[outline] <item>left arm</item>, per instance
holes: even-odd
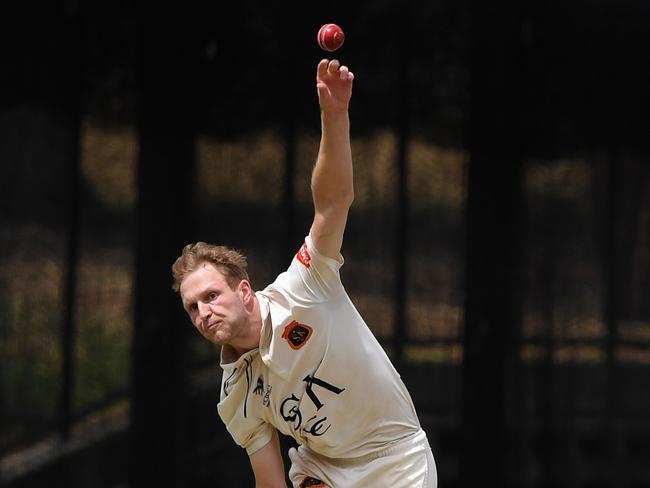
[[[317,66],[317,89],[321,114],[321,138],[318,156],[312,174],[311,184],[315,215],[310,232],[315,247],[321,254],[338,260],[340,252],[349,209],[354,196],[352,160],[350,138],[350,126],[348,108],[352,90],[353,74],[336,60],[323,59]]]
[[[276,430],[274,429],[271,441],[265,446],[254,453],[249,458],[253,471],[257,488],[286,488],[284,466],[280,449],[279,436]]]

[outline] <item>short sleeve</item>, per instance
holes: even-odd
[[[344,262],[342,255],[336,260],[319,253],[314,246],[311,237],[307,236],[294,258],[287,272],[280,276],[279,283],[292,293],[297,300],[304,300],[310,302],[323,302],[344,291],[339,271]]]
[[[240,409],[231,410],[228,402],[221,401],[218,406],[218,412],[228,431],[236,443],[247,451],[249,456],[266,445],[271,440],[273,432],[273,426],[258,417],[244,417]]]
[[[224,372],[219,403],[217,407],[218,413],[226,428],[236,443],[247,451],[249,455],[264,447],[271,439],[273,432],[273,427],[260,417],[255,404],[249,401],[250,378],[253,374],[251,357],[243,357],[236,363],[224,367]]]

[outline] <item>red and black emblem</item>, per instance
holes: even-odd
[[[312,328],[307,325],[295,321],[291,321],[285,328],[282,336],[288,343],[292,349],[297,350],[301,348],[309,339],[312,333]]]
[[[315,487],[326,488],[326,486],[322,481],[312,477],[306,477],[302,482],[299,487],[300,488],[311,487]]]

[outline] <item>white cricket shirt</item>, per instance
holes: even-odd
[[[233,362],[228,362],[229,347],[223,346],[221,360],[223,374],[218,412],[234,440],[251,455],[270,441],[274,427],[317,453],[330,458],[349,458],[369,455],[420,430],[420,424],[409,393],[383,349],[353,305],[340,280],[339,270],[343,263],[318,254],[308,236],[287,270],[278,276],[275,282],[256,294],[260,304],[263,323],[259,348],[249,351]]]

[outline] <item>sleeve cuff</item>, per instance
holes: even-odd
[[[255,438],[251,443],[246,446],[246,451],[249,456],[253,454],[267,445],[271,441],[273,432],[272,428],[268,428],[260,435]]]

